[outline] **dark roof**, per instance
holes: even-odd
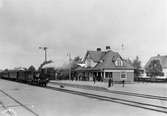
[[[93,61],[97,63],[97,62],[101,62],[100,61],[106,53],[105,51],[87,51],[87,52],[83,61],[83,63],[86,59],[88,55],[89,55],[89,56]]]
[[[120,54],[111,50],[107,51],[87,51],[87,52],[83,61],[84,63],[86,59],[89,55],[89,58],[93,60],[93,61],[97,63],[97,64],[94,68],[93,66],[94,70],[110,69],[121,69],[119,70],[124,69],[133,69],[133,67],[120,56]],[[114,63],[118,57],[123,61],[124,65],[124,66],[119,67],[114,65],[116,64]]]
[[[158,55],[158,56],[151,57],[147,63],[146,62],[145,68],[149,66],[148,65],[152,62],[151,61],[155,60],[159,60],[162,67],[163,68],[167,68],[167,56],[165,55],[166,56],[162,56]]]
[[[126,69],[133,69],[133,67],[129,64],[121,57],[119,53],[111,51],[107,51],[109,52],[106,52],[105,56],[102,58],[103,62],[98,63],[95,67],[95,69],[121,69],[119,70]],[[117,58],[118,58],[122,59],[124,66],[117,66],[116,67],[115,62]]]

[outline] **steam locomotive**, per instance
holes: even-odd
[[[35,71],[19,70],[6,70],[1,72],[1,78],[5,79],[12,80],[20,82],[22,82],[34,85],[42,86],[46,86],[49,81],[48,74],[47,76],[47,71],[43,69],[39,70],[41,71]]]

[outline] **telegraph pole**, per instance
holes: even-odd
[[[45,47],[40,47],[38,48],[44,50],[45,54],[45,62],[47,62],[47,49],[49,48]]]
[[[71,53],[66,54],[68,55],[69,59],[69,80],[71,80]]]

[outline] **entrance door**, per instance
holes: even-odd
[[[109,72],[109,78],[114,78],[112,76],[112,72]]]
[[[112,72],[105,72],[105,77],[108,78],[112,78]]]
[[[98,72],[97,80],[100,81],[101,81],[101,72]]]

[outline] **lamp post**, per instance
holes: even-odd
[[[38,48],[44,50],[45,54],[45,63],[47,60],[47,49],[49,48],[45,47],[40,47]]]

